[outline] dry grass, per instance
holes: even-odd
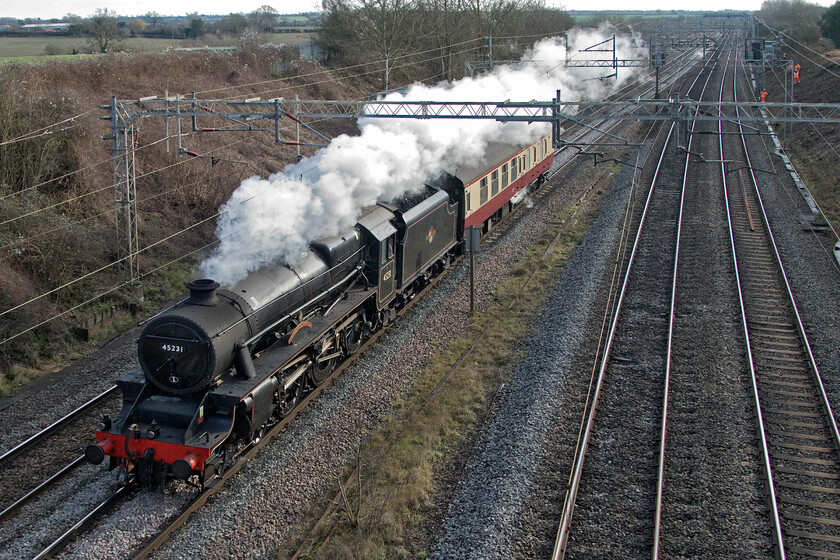
[[[202,98],[258,97],[359,98],[367,88],[366,81],[324,71],[317,63],[290,60],[291,53],[253,43],[234,54],[211,52],[100,56],[67,62],[51,62],[41,65],[5,64],[0,78],[0,142],[81,113],[71,128],[31,140],[0,146],[0,198],[0,235],[0,313],[114,262],[118,256],[110,143],[99,136],[110,132],[99,106],[108,103],[112,95],[124,99],[197,91]],[[295,150],[274,144],[271,133],[186,134],[183,147],[204,154],[210,153],[223,159],[213,166],[209,158],[178,157],[174,138],[167,153],[164,143],[153,144],[165,135],[163,122],[151,119],[137,122],[138,137],[136,158],[139,238],[142,248],[213,215],[245,177],[274,173],[295,160]],[[0,371],[16,384],[30,377],[19,366],[35,369],[72,343],[71,327],[83,321],[90,310],[83,307],[0,346]],[[0,342],[125,281],[121,268],[112,267],[0,317]],[[141,272],[151,270],[215,240],[213,221],[179,235],[141,256]],[[203,256],[198,254],[143,280],[148,309],[182,291],[191,266]],[[334,135],[355,130],[352,120],[314,124],[323,134]],[[133,301],[128,291],[119,291],[95,304],[110,305]],[[280,123],[282,136],[293,137],[293,124],[287,120]],[[221,126],[221,120],[208,118],[198,126]],[[303,141],[319,141],[317,137],[303,131]],[[314,148],[304,148],[304,156],[314,152]]]
[[[473,317],[469,332],[451,342],[446,350],[436,357],[421,374],[411,392],[397,407],[402,413],[389,421],[360,450],[356,477],[342,488],[346,496],[339,510],[321,528],[304,558],[357,559],[425,558],[427,554],[427,536],[423,534],[424,519],[434,504],[433,498],[437,488],[436,477],[453,458],[455,450],[474,432],[486,416],[495,395],[521,356],[519,351],[563,267],[570,252],[578,243],[597,211],[597,202],[592,202],[571,231],[563,233],[549,261],[541,261],[543,252],[562,226],[529,249],[516,270],[521,271],[495,290],[500,299],[492,308]],[[488,332],[424,409],[420,408],[436,386],[485,327]],[[535,269],[536,273],[513,311],[507,309],[524,282],[524,276]],[[277,559],[289,558],[293,550],[280,550]]]
[[[785,137],[782,125],[776,125],[777,133],[793,163],[802,176],[803,180],[828,219],[836,226],[840,221],[840,190],[836,178],[840,172],[840,157],[838,147],[840,143],[840,126],[833,124],[820,124],[798,123],[793,125],[793,134]],[[796,85],[794,91],[795,101],[806,103],[835,103],[837,99],[837,80],[836,76],[806,59],[797,59],[802,65],[802,82]],[[773,73],[768,72],[766,76],[768,91],[772,100],[780,101],[784,99],[784,90]],[[825,53],[829,58],[836,58],[837,50]],[[776,171],[784,172],[783,167],[776,161]],[[829,68],[835,75],[836,70]],[[777,72],[779,79],[781,74]]]

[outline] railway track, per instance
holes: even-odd
[[[618,295],[581,435],[552,558],[559,559],[573,551],[582,555],[647,555],[659,539],[667,403],[678,266],[682,208],[691,157],[690,137],[684,166],[679,178],[662,163],[676,141],[675,126],[671,125],[652,178]],[[606,516],[610,520],[594,530],[571,525],[576,508],[583,519]],[[700,83],[701,69],[688,91],[698,88],[702,97],[714,72],[708,72],[704,83]],[[714,68],[718,51],[704,68]],[[600,416],[596,425],[596,410]]]
[[[340,491],[327,505],[318,519],[303,538],[291,556],[292,560],[307,557],[322,544],[329,541],[332,537],[329,521],[342,497]],[[559,227],[559,231],[547,247],[542,257],[543,261],[548,259],[561,236],[575,224],[578,212],[585,207],[608,178],[601,177],[581,193],[577,200],[572,206],[574,210],[559,220],[550,222]],[[475,348],[488,332],[486,327],[476,337],[458,358],[435,386],[418,409],[409,409],[409,415],[418,413],[433,400],[441,387],[466,358],[470,356]],[[586,151],[579,151],[567,160],[556,165],[551,169],[547,181],[551,181]],[[604,136],[604,131],[587,129],[577,135],[571,142],[579,142],[585,138],[589,142],[596,142]],[[525,280],[519,290],[518,295],[511,302],[507,309],[513,309],[518,302],[520,296],[532,279],[537,269],[534,269]],[[553,187],[539,189],[529,198],[536,203],[550,192]],[[672,77],[683,74],[685,61],[681,60],[670,73]],[[344,488],[349,487],[357,473],[355,469],[345,477]],[[498,237],[499,230],[493,229],[484,238],[491,243]],[[555,157],[569,148],[568,144],[555,151]],[[605,132],[610,132],[622,124],[616,121]],[[595,125],[596,128],[611,120],[609,117]],[[647,86],[636,87],[640,93]],[[652,129],[647,132],[645,139],[650,135]],[[669,85],[666,79],[662,87]]]
[[[4,521],[14,514],[17,510],[37,497],[84,464],[83,456],[74,452],[73,448],[80,448],[74,437],[68,437],[68,433],[77,432],[80,426],[88,427],[93,424],[93,418],[104,410],[110,410],[118,405],[119,399],[116,385],[91,399],[48,426],[7,451],[0,458],[0,469],[4,470],[5,489],[3,501],[0,503],[6,507],[0,512],[0,521]],[[10,481],[10,472],[30,475],[20,480]],[[48,459],[35,460],[34,456],[40,453],[47,448]],[[59,449],[55,448],[57,442],[71,441],[70,445],[61,445]],[[38,483],[38,474],[42,477]]]
[[[766,476],[771,523],[778,557],[840,558],[840,523],[836,520],[840,507],[840,435],[770,225],[761,197],[759,180],[751,162],[743,124],[729,126],[740,134],[738,147],[728,146],[729,158],[743,158],[747,166],[732,180],[722,162],[721,169],[726,185],[732,251],[737,274],[744,336],[747,345],[759,433],[763,449],[763,469]],[[722,161],[725,148],[722,139],[720,146]],[[737,80],[732,88],[737,101]]]
[[[335,369],[323,383],[309,392],[289,415],[275,423],[260,440],[250,444],[237,453],[235,462],[206,486],[187,506],[182,513],[169,523],[145,546],[133,553],[132,558],[138,559],[147,558],[158,548],[199,509],[214,495],[222,489],[227,481],[232,477],[277,434],[281,432],[313,401],[348,367],[383,336],[387,329],[380,329],[361,346],[359,350]],[[37,555],[33,560],[45,560],[54,556],[63,550],[80,534],[110,512],[118,503],[131,495],[132,487],[123,487],[91,511]],[[399,318],[410,310],[423,297],[414,297],[398,314]],[[445,274],[434,279],[420,295],[425,295]]]
[[[110,511],[129,495],[133,492],[133,489],[126,487],[122,487],[115,492],[84,516],[57,539],[35,556],[32,560],[45,560],[53,557],[64,549],[75,537],[95,524],[99,519]]]

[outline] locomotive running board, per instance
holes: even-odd
[[[314,316],[309,319],[313,326],[297,333],[291,344],[275,344],[260,353],[253,359],[256,375],[253,379],[248,379],[226,373],[223,377],[223,383],[212,391],[215,398],[225,402],[229,401],[234,404],[244,397],[267,378],[292,366],[302,352],[331,329],[342,322],[368,299],[375,296],[376,292],[372,290],[351,290],[347,292],[347,297],[336,306],[331,317]]]

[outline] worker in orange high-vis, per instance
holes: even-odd
[[[795,84],[800,83],[800,71],[801,65],[797,63],[794,67],[793,76],[793,83]]]
[[[763,103],[766,102],[766,98],[768,94],[768,92],[766,91],[761,91],[760,95],[762,104]]]

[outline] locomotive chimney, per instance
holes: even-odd
[[[200,279],[189,282],[186,286],[190,292],[190,296],[186,303],[190,305],[194,305],[213,306],[217,304],[218,300],[216,295],[216,291],[220,284],[210,279]]]

